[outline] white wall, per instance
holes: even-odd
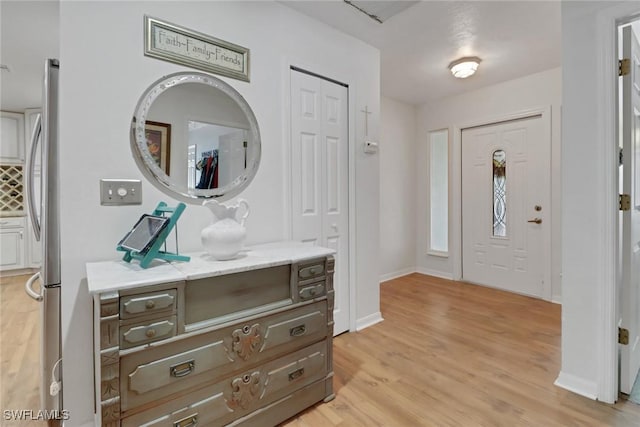
[[[379,268],[381,282],[415,271],[415,247],[416,243],[415,224],[416,189],[415,180],[415,147],[416,107],[383,96],[382,100],[381,133],[379,146],[380,164],[380,259]]]
[[[287,239],[290,235],[289,190],[289,66],[293,64],[349,84],[351,136],[356,147],[352,164],[355,169],[355,243],[355,323],[362,327],[380,317],[378,278],[379,174],[378,155],[365,155],[362,150],[364,115],[358,112],[366,106],[375,113],[369,116],[369,136],[377,140],[379,136],[380,98],[379,51],[274,2],[61,2],[61,99],[60,126],[61,153],[60,181],[64,191],[61,196],[62,269],[63,291],[62,315],[65,407],[73,415],[66,427],[91,423],[93,419],[91,302],[86,289],[85,262],[119,258],[114,245],[141,213],[151,211],[160,200],[177,203],[148,184],[132,158],[129,141],[131,115],[141,93],[153,82],[164,75],[187,68],[143,56],[143,15],[147,14],[251,48],[251,83],[223,78],[243,95],[255,112],[262,136],[262,162],[256,177],[242,195],[251,204],[252,213],[247,222],[249,244]],[[135,178],[143,180],[143,206],[102,207],[99,202],[98,181],[102,178]],[[189,205],[180,222],[180,248],[184,251],[200,250],[200,231],[211,221],[208,209]]]
[[[449,205],[449,258],[428,255],[429,212],[428,165],[428,132],[445,128],[450,129],[450,192],[456,185],[460,186],[460,175],[461,171],[459,147],[454,147],[454,128],[491,121],[511,114],[542,107],[551,107],[551,183],[551,189],[552,275],[552,298],[559,301],[561,297],[560,276],[561,270],[560,251],[561,245],[560,220],[561,216],[560,191],[561,187],[560,164],[560,116],[562,75],[560,67],[492,86],[443,99],[421,106],[417,114],[417,169],[417,219],[416,223],[417,245],[416,263],[418,271],[450,278],[454,278],[454,254],[461,250],[459,217],[454,216],[453,208],[457,202],[450,196]]]

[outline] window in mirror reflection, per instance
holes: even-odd
[[[188,163],[188,186],[192,189],[212,189],[227,186],[237,177],[243,173],[247,165],[247,150],[248,130],[244,129],[202,122],[193,120],[188,120],[188,151],[187,155]]]

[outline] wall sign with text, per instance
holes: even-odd
[[[249,82],[249,49],[194,31],[147,16],[144,18],[145,38],[145,55],[148,56],[234,78]]]

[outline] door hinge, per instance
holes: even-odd
[[[623,328],[619,327],[618,330],[618,343],[624,345],[628,345],[629,343],[629,333],[628,329]]]
[[[624,58],[618,61],[618,75],[621,76],[625,76],[629,74],[630,72],[630,59],[628,58]]]
[[[620,194],[619,197],[619,210],[622,211],[629,211],[631,207],[631,204],[630,195],[626,194]]]

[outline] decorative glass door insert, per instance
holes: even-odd
[[[506,204],[506,154],[504,150],[496,150],[493,154],[493,235],[496,237],[506,237],[506,223],[507,219]]]

